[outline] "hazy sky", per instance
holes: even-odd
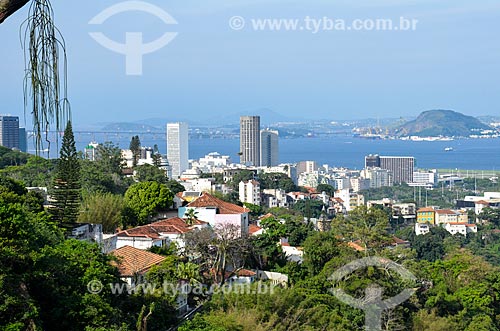
[[[500,114],[500,3],[496,0],[411,0],[321,0],[295,1],[283,0],[149,1],[170,14],[179,24],[169,26],[153,15],[137,11],[118,14],[100,25],[88,25],[89,21],[101,11],[119,1],[88,0],[82,1],[52,0],[58,25],[66,40],[69,64],[69,92],[75,126],[117,121],[134,121],[147,118],[202,118],[265,108],[290,116],[308,118],[349,119],[353,118],[414,116],[424,110],[439,108],[453,109],[471,115]],[[23,99],[22,92],[24,64],[19,38],[20,25],[27,15],[26,7],[0,25],[0,94],[1,100],[0,112],[23,116]],[[324,17],[347,20],[387,18],[399,22],[400,17],[418,20],[417,31],[308,31],[254,31],[250,20],[271,18],[302,19],[307,16],[318,20]],[[143,57],[143,76],[126,76],[125,71],[125,57],[103,47],[90,37],[89,32],[100,32],[120,43],[124,42],[126,32],[143,32],[145,42],[153,41],[169,31],[178,33],[177,37],[162,49]],[[232,16],[241,16],[247,21],[243,30],[233,31],[228,23]]]

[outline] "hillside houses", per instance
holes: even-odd
[[[239,228],[240,235],[248,235],[249,215],[249,209],[224,201],[208,193],[204,192],[202,195],[191,202],[184,207],[179,208],[178,213],[179,217],[184,217],[187,212],[192,209],[197,216],[197,218],[203,220],[213,227],[222,226],[231,224]]]

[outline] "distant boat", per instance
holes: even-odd
[[[448,152],[451,151],[455,150],[452,148],[454,147],[446,147],[444,150]]]

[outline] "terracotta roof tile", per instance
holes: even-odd
[[[251,277],[256,275],[256,272],[246,269],[241,269],[237,271],[236,274],[239,277]]]
[[[455,215],[459,214],[455,211],[448,209],[439,209],[441,210],[436,210],[436,214],[437,213],[441,215]]]
[[[259,216],[259,220],[262,220],[273,217],[275,216],[271,213],[268,213],[264,215],[260,217]]]
[[[187,207],[201,207],[199,208],[208,207],[213,207],[218,209],[218,214],[240,214],[248,212],[249,210],[243,207],[230,203],[226,202],[211,195],[205,192],[201,196],[188,204]]]
[[[143,250],[139,249],[129,246],[124,246],[110,253],[118,258],[117,266],[122,277],[131,277],[137,274],[141,274],[146,272],[153,266],[159,264],[164,261],[165,257]]]
[[[162,233],[169,234],[181,234],[189,232],[195,228],[192,226],[188,226],[182,218],[176,217],[165,219],[160,221],[130,229],[119,232],[116,236],[123,237],[142,237],[154,239],[159,239]],[[198,219],[194,225],[203,225],[207,223]]]
[[[261,230],[262,230],[262,228],[254,224],[250,224],[248,229],[248,233],[251,235]]]
[[[421,208],[416,211],[418,212],[431,212],[435,211],[434,208],[430,207],[424,207],[426,208]]]

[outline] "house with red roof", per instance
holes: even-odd
[[[165,257],[157,254],[129,246],[124,246],[109,253],[117,259],[111,262],[118,268],[122,280],[127,283],[129,289],[144,283],[146,282],[145,275],[153,267],[161,264],[165,259]],[[175,298],[177,310],[179,314],[185,313],[188,309],[187,291],[181,291],[177,293]],[[181,282],[180,286],[184,286],[183,288],[188,289]],[[156,284],[146,284],[154,286]],[[148,289],[153,287],[147,286]]]
[[[114,263],[117,267],[123,281],[130,285],[142,283],[144,279],[144,276],[153,266],[158,265],[165,260],[166,257],[143,250],[129,246],[124,246],[109,253],[117,259]]]
[[[121,231],[116,234],[116,248],[120,248],[126,246],[130,246],[136,248],[145,250],[155,246],[162,247],[170,245],[172,242],[176,244],[179,249],[183,249],[185,247],[184,236],[187,233],[208,226],[208,223],[197,219],[193,225],[188,225],[185,219],[182,219],[178,217],[174,217],[145,225]]]
[[[193,209],[199,219],[206,221],[210,226],[214,227],[229,225],[234,225],[240,229],[240,235],[248,235],[249,215],[249,209],[222,200],[205,192],[202,195],[191,202],[185,207],[179,208],[179,217],[183,217],[188,210]]]

